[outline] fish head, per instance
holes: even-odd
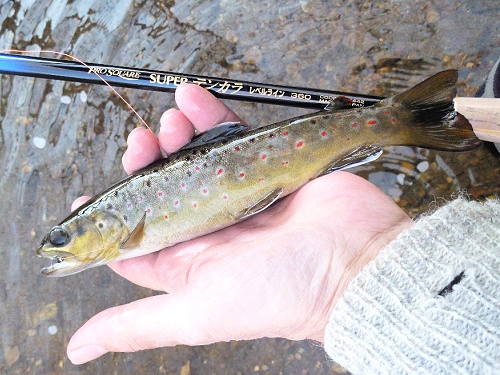
[[[51,229],[45,237],[37,250],[38,256],[51,259],[51,265],[42,269],[42,274],[48,276],[66,276],[102,264],[108,263],[118,256],[121,243],[129,236],[128,228],[120,218],[113,213],[96,209],[91,213],[72,216]]]

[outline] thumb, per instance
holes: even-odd
[[[209,328],[209,322],[214,323],[213,310],[207,304],[208,300],[203,301],[197,300],[188,292],[183,291],[175,294],[155,296],[133,302],[129,304],[110,308],[96,315],[88,321],[74,334],[68,345],[67,354],[72,363],[81,364],[94,359],[110,351],[119,352],[132,352],[140,350],[181,344],[196,345],[208,344],[218,340],[209,333],[218,331]]]

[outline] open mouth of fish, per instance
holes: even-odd
[[[42,252],[40,248],[37,252],[38,256],[43,258],[47,258],[51,260],[51,264],[49,266],[42,268],[41,273],[46,276],[59,276],[68,275],[77,272],[83,265],[71,254],[65,252],[59,251]]]

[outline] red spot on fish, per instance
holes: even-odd
[[[237,152],[241,151],[241,148],[238,146],[233,149]]]
[[[395,123],[396,121],[396,119],[394,118],[392,118],[392,122]]]
[[[197,171],[199,171],[200,170],[199,166],[196,166],[195,169]]]
[[[284,161],[283,160],[282,165],[288,165],[289,163],[289,161]]]
[[[346,140],[349,141],[352,139],[349,137],[347,137]]]
[[[199,205],[195,202],[193,202],[192,206],[194,207],[192,208],[197,208],[198,206]]]
[[[304,142],[303,141],[299,141],[296,146],[297,148],[301,148],[304,144]]]
[[[391,111],[387,110],[386,109],[385,114],[390,114],[390,112]]]
[[[282,134],[285,136],[286,136],[290,133],[287,131],[286,131]]]
[[[326,136],[329,134],[325,131],[324,130],[321,134],[321,136],[325,137]]]
[[[164,215],[164,219],[167,220],[168,220],[169,216],[168,218],[168,215]]]
[[[367,124],[371,126],[374,125],[378,124],[377,123],[377,121],[375,120],[370,120],[372,121],[368,121]]]
[[[357,128],[358,126],[358,124],[357,123],[353,123],[352,126],[352,128]]]
[[[178,206],[179,205],[179,201],[177,200],[175,201],[174,202],[174,206]]]
[[[245,173],[243,172],[242,171],[239,175],[239,178],[244,178],[245,177]]]
[[[222,174],[223,173],[223,169],[221,167],[217,172],[217,174],[218,176]]]
[[[229,196],[228,198],[228,195],[223,195],[223,199],[226,200],[228,200]]]
[[[338,114],[337,119],[341,119],[342,117],[343,116],[339,115]]]
[[[260,176],[259,181],[264,181],[264,179],[265,178],[261,177]]]
[[[186,188],[186,183],[182,182],[184,183],[181,183],[181,188],[184,189]]]
[[[143,199],[143,197],[141,196],[140,197],[139,195],[138,200],[140,203]]]
[[[316,120],[312,120],[310,121],[312,125],[316,124]]]
[[[203,190],[202,188],[202,193],[205,194],[209,193],[208,192],[208,189],[204,188]]]
[[[266,154],[262,154],[261,157],[262,160],[264,160],[268,157],[267,156]]]
[[[131,203],[127,203],[126,207],[129,209],[133,208],[132,207],[132,204]]]
[[[147,208],[146,211],[147,214],[150,214],[151,213],[151,209],[149,208]]]
[[[158,197],[163,197],[163,192],[159,191],[161,192],[158,192]]]

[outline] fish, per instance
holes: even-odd
[[[263,211],[280,199],[292,193],[311,180],[330,173],[373,161],[381,155],[385,146],[415,146],[447,151],[468,151],[479,147],[481,142],[475,135],[468,120],[454,110],[453,100],[456,95],[457,70],[448,70],[436,74],[412,88],[369,107],[345,108],[346,98],[335,99],[322,111],[293,118],[253,129],[240,123],[223,123],[197,136],[179,151],[159,160],[123,179],[74,210],[44,237],[37,251],[38,256],[51,259],[51,264],[40,271],[47,276],[66,276],[93,267],[154,252],[227,227]]]

